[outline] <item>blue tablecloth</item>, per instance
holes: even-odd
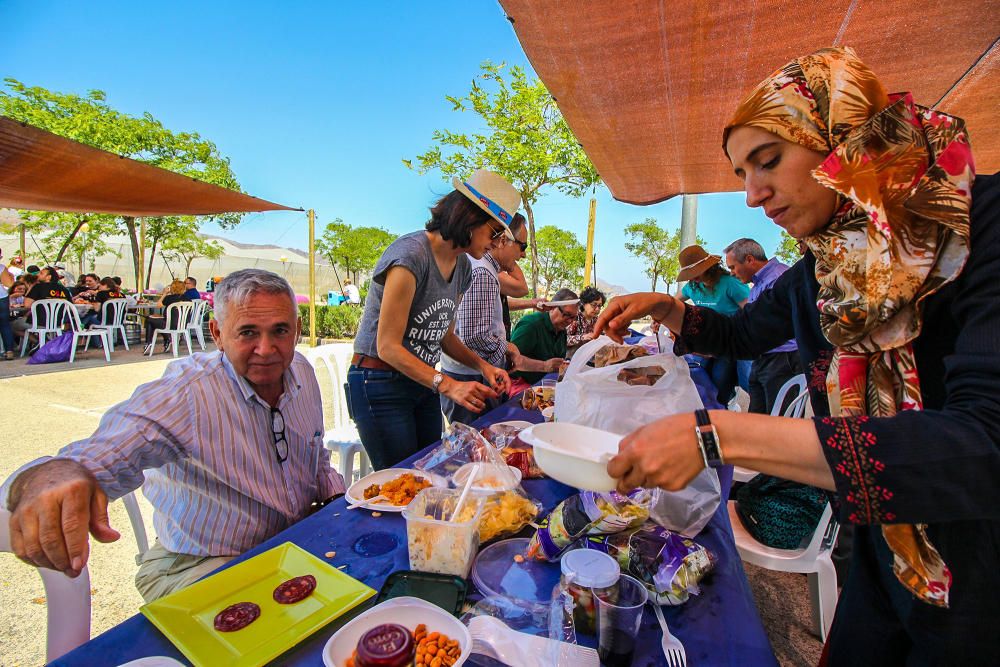
[[[714,571],[702,583],[702,594],[679,607],[663,607],[670,630],[684,642],[689,665],[771,666],[777,663],[756,608],[733,538],[725,501],[696,540],[714,552],[719,557]],[[384,513],[378,519],[365,510],[347,511],[344,499],[340,499],[231,562],[227,567],[289,541],[322,558],[327,551],[335,551],[334,566],[346,565],[344,572],[378,590],[391,572],[409,568],[404,519],[397,513]],[[188,661],[144,616],[136,615],[55,661],[54,665],[114,666],[145,656],[168,655],[189,665]],[[277,659],[273,664],[290,665],[321,665],[323,646],[336,629],[351,616],[333,622]],[[660,630],[653,613],[645,613],[633,664],[637,666],[665,665],[660,644]],[[524,489],[541,502],[547,512],[576,490],[552,480],[524,480]],[[525,411],[512,400],[475,422],[476,427],[509,420],[542,421],[538,411]],[[692,367],[692,377],[707,408],[718,408],[714,387],[702,369]],[[720,469],[724,498],[733,480],[731,467]],[[580,636],[580,643],[594,645],[593,637]],[[400,464],[402,468],[424,453]]]

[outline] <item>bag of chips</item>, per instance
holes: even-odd
[[[538,560],[555,561],[575,540],[588,535],[601,535],[620,532],[639,525],[648,519],[649,513],[650,491],[638,488],[627,496],[614,491],[605,493],[583,491],[568,498],[555,507],[539,527],[528,546],[527,555]]]
[[[617,560],[622,570],[644,582],[657,604],[679,605],[687,601],[690,595],[699,595],[699,582],[714,566],[716,558],[709,550],[694,541],[651,522],[647,523],[631,530],[610,535],[589,537],[581,543],[584,547],[608,553]]]

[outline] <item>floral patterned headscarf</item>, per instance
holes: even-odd
[[[823,334],[836,349],[826,378],[831,415],[889,417],[902,410],[923,408],[912,342],[921,332],[923,300],[959,276],[969,254],[969,215],[974,168],[964,120],[914,104],[910,93],[888,95],[869,68],[848,48],[829,48],[792,61],[759,84],[737,110],[724,131],[724,146],[731,128],[745,125],[761,128],[794,143],[829,155],[811,174],[818,182],[840,194],[841,205],[828,225],[804,240],[816,258],[817,302]],[[894,555],[894,573],[904,586],[925,602],[947,608],[952,575],[927,536],[925,525],[883,524],[882,532]]]

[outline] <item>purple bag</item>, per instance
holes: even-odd
[[[39,364],[61,362],[69,361],[73,340],[73,332],[66,332],[42,345],[28,360],[27,364]]]

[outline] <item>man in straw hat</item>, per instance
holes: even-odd
[[[441,437],[440,395],[477,415],[509,387],[507,371],[492,365],[464,345],[454,332],[455,313],[471,282],[471,259],[482,259],[489,250],[504,247],[515,239],[509,227],[521,203],[520,194],[500,175],[481,168],[465,180],[453,179],[454,190],[435,203],[424,229],[401,236],[387,248],[376,265],[355,344],[355,353],[348,375],[348,400],[363,443],[375,469],[393,466]],[[484,382],[455,380],[434,369],[443,353],[481,375]]]

